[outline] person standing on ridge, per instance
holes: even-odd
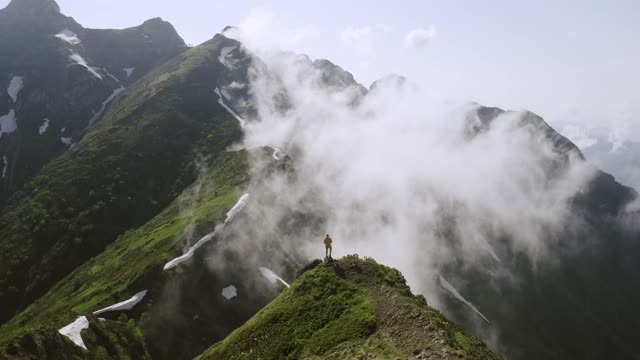
[[[326,257],[331,258],[332,248],[332,240],[328,233],[324,240],[325,249],[326,255]]]

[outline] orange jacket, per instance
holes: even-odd
[[[326,236],[324,240],[325,247],[331,247],[332,241],[332,239],[328,236]]]

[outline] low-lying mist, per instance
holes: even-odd
[[[296,213],[313,214],[323,219],[280,239],[283,247],[312,258],[324,257],[322,241],[325,233],[332,235],[335,257],[353,253],[370,257],[401,270],[414,290],[427,294],[432,304],[439,306],[434,290],[439,270],[455,258],[464,258],[466,262],[483,261],[501,262],[506,254],[524,254],[534,262],[549,257],[548,244],[555,239],[547,235],[568,226],[569,205],[572,197],[583,189],[594,171],[575,151],[562,156],[536,124],[522,124],[522,113],[506,112],[496,117],[485,130],[476,112],[479,105],[437,101],[437,89],[420,89],[399,77],[390,77],[378,82],[365,95],[360,85],[346,81],[343,75],[334,75],[303,56],[256,50],[262,61],[251,70],[250,91],[257,116],[248,120],[243,143],[238,147],[253,148],[266,145],[276,147],[292,159],[295,176],[275,175],[267,179],[257,179],[250,187],[253,205],[246,209],[249,219],[259,216],[261,229],[266,232],[276,231]],[[497,239],[509,239],[508,252],[504,251],[505,245],[496,243]],[[261,160],[251,164],[256,169],[266,166]],[[257,238],[246,236],[249,243]]]

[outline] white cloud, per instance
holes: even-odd
[[[245,213],[247,225],[237,223],[234,246],[255,247],[257,239],[252,232],[259,220],[261,233],[276,228],[295,211],[327,219],[320,225],[313,221],[299,228],[291,243],[281,238],[281,245],[316,257],[315,242],[299,243],[301,239],[315,239],[326,230],[340,243],[340,254],[356,253],[373,257],[384,263],[399,268],[418,292],[433,294],[438,286],[431,275],[436,274],[452,259],[463,258],[467,261],[500,261],[504,253],[498,238],[509,238],[509,251],[529,255],[535,260],[547,256],[547,246],[557,239],[547,235],[570,226],[570,201],[590,178],[592,168],[574,156],[570,157],[566,172],[551,175],[545,168],[557,156],[551,143],[543,136],[527,127],[518,127],[520,113],[507,113],[494,120],[492,128],[469,141],[465,134],[471,108],[441,102],[427,93],[390,83],[371,93],[355,107],[352,100],[353,89],[338,90],[321,86],[322,74],[294,55],[264,58],[265,67],[255,67],[249,86],[254,97],[257,114],[247,125],[243,142],[239,147],[250,148],[266,145],[278,147],[295,159],[297,177],[261,178],[251,185],[254,202]],[[291,107],[283,111],[279,98],[284,92]],[[253,165],[258,169],[265,165],[257,159]]]
[[[610,151],[611,153],[615,153],[623,147],[624,143],[632,139],[632,135],[635,131],[632,128],[632,116],[630,112],[628,113],[622,112],[617,116],[613,116],[613,118],[610,122],[610,132],[608,137],[608,141],[612,144]]]
[[[561,133],[570,140],[582,150],[586,149],[597,144],[599,139],[590,135],[590,131],[588,128],[573,124],[571,125],[566,125],[562,128]]]
[[[225,32],[224,35],[242,42],[244,45],[257,51],[270,50],[295,49],[305,42],[309,41],[315,31],[313,26],[306,24],[296,24],[279,17],[273,11],[261,8],[253,8],[248,15],[238,24],[237,28],[233,28]]]
[[[368,25],[360,27],[349,26],[343,30],[342,35],[342,40],[349,42],[364,40],[369,38],[372,33],[378,31],[386,33],[392,31],[392,27],[388,25],[384,24],[377,24],[375,25]]]
[[[427,29],[420,27],[412,30],[405,36],[404,41],[404,47],[410,49],[416,49],[416,50],[424,48],[428,43],[436,37],[437,33],[435,26],[432,25]]]
[[[344,29],[341,36],[343,42],[353,47],[356,52],[362,56],[369,58],[375,55],[376,51],[375,52],[374,41],[375,35],[382,33],[388,33],[392,31],[391,26],[384,24],[376,24],[374,25],[369,25],[358,27],[350,26]]]

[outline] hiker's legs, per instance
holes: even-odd
[[[333,256],[332,255],[332,247],[329,247],[328,251],[329,249],[329,257]]]

